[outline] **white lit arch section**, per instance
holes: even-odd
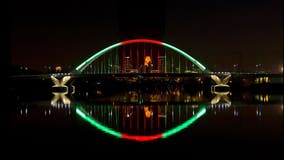
[[[76,67],[76,71],[82,72],[87,66],[104,54],[109,51],[120,46],[123,46],[128,44],[137,43],[145,43],[156,44],[171,49],[175,51],[189,60],[197,66],[203,72],[207,70],[205,66],[201,64],[201,63],[191,56],[185,52],[178,48],[170,44],[155,40],[147,39],[131,39],[133,40],[128,40],[117,43],[105,48],[102,50],[96,53],[92,56],[86,60]]]

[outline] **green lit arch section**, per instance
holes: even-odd
[[[82,72],[86,67],[98,58],[107,52],[113,49],[127,44],[136,43],[148,43],[155,44],[159,45],[164,46],[173,50],[177,52],[181,55],[182,55],[196,65],[201,71],[205,72],[207,71],[206,67],[197,60],[185,52],[178,48],[170,44],[155,40],[147,39],[131,39],[133,40],[128,40],[117,43],[105,48],[98,52],[93,55],[76,67],[76,71]]]
[[[78,115],[84,120],[88,122],[93,126],[100,130],[113,136],[118,138],[131,140],[136,141],[144,142],[145,141],[150,141],[162,138],[163,139],[167,138],[175,134],[188,127],[192,124],[202,116],[206,113],[206,107],[204,106],[202,106],[196,114],[189,119],[177,126],[168,130],[167,131],[162,133],[158,133],[154,135],[131,135],[123,133],[113,130],[113,129],[106,126],[105,126],[87,114],[85,110],[80,106],[76,106],[76,114]]]

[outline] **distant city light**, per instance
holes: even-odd
[[[62,71],[62,67],[60,66],[56,66],[55,68],[56,72],[61,72]]]

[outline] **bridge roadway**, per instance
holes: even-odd
[[[282,83],[283,83],[283,74],[263,73],[243,72],[212,72],[208,73],[127,73],[107,74],[89,74],[69,73],[56,73],[48,74],[28,75],[14,75],[9,77],[12,79],[17,79],[21,78],[26,79],[50,79],[51,75],[58,77],[70,76],[73,78],[85,78],[83,77],[90,78],[90,77],[97,78],[115,77],[122,78],[141,77],[141,78],[146,77],[168,78],[172,78],[185,77],[183,78],[190,77],[210,77],[211,75],[224,76],[231,74],[232,79],[233,78],[250,78],[265,77],[281,79]]]

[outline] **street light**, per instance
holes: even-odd
[[[238,66],[238,64],[234,64],[233,66],[234,68],[234,72],[237,72],[238,68],[237,70]]]
[[[131,57],[128,56],[124,58],[126,59],[126,65],[125,72],[127,72],[129,68],[128,69],[129,65],[129,58]]]
[[[260,64],[256,64],[256,72],[260,72],[259,67],[260,69],[262,65]]]

